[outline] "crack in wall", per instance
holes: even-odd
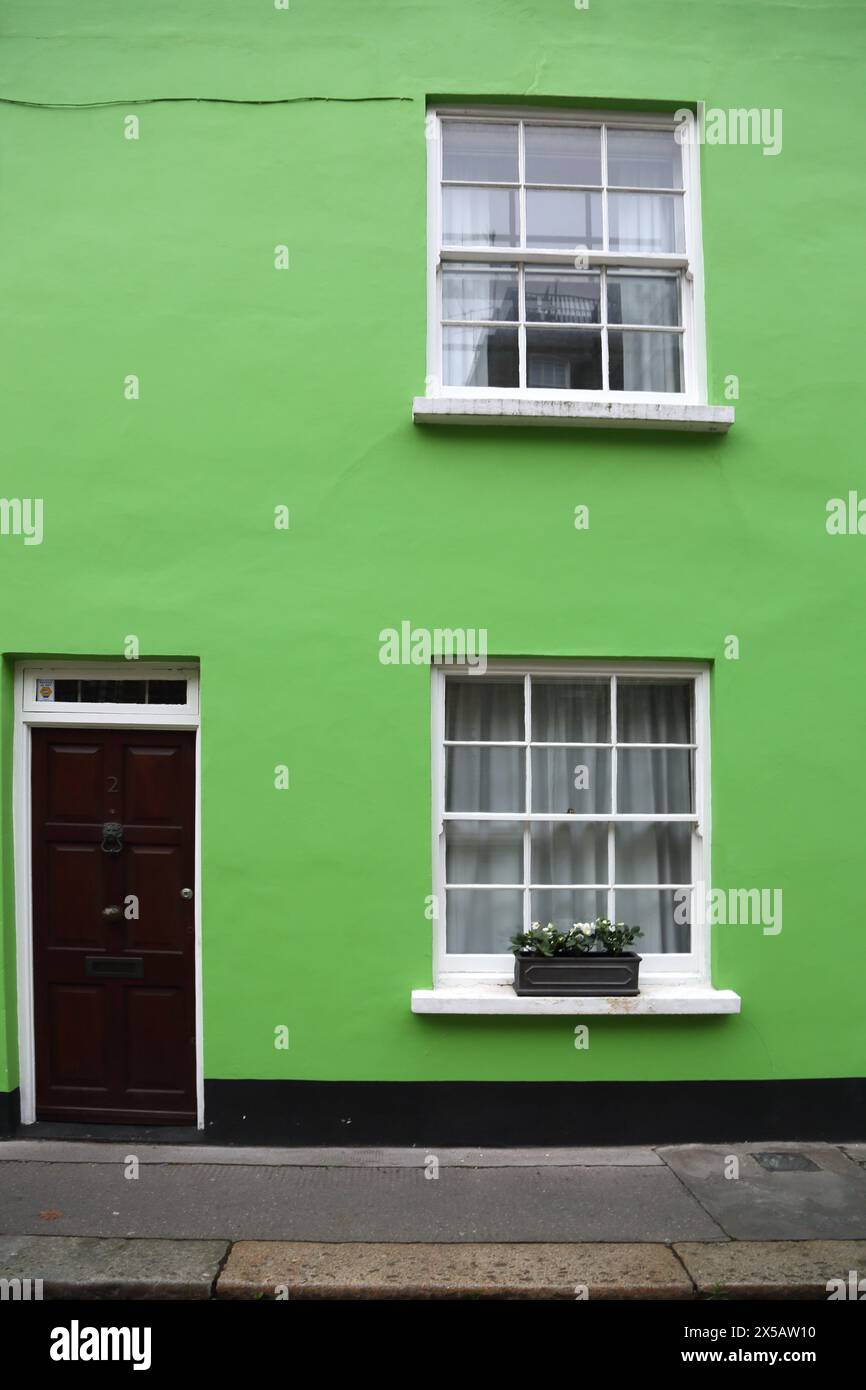
[[[374,96],[352,97],[318,96],[285,97],[261,99],[247,98],[178,96],[149,97],[126,99],[113,99],[89,102],[50,102],[0,96],[0,104],[45,109],[92,109],[166,103],[204,103],[264,106],[321,102],[326,103],[351,104],[386,102],[413,102],[415,98],[408,96]]]

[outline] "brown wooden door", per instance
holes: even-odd
[[[33,875],[37,1119],[131,1123],[195,1123],[195,1041],[194,902],[181,891],[194,889],[195,733],[122,730],[34,729],[32,735]],[[102,836],[105,822],[122,825],[122,841]]]

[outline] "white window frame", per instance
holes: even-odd
[[[442,124],[449,119],[514,123],[528,124],[672,131],[676,125],[674,114],[584,110],[441,105],[429,109],[427,121],[428,181],[428,319],[426,397],[454,400],[498,400],[588,402],[631,405],[704,406],[708,403],[700,197],[699,143],[695,139],[682,141],[684,250],[682,254],[646,254],[583,250],[576,246],[573,253],[557,249],[481,247],[442,247]],[[512,265],[557,266],[572,264],[575,254],[585,255],[587,268],[641,268],[679,271],[681,286],[683,392],[634,392],[610,390],[556,390],[531,388],[459,387],[442,385],[442,265],[448,262]],[[602,334],[603,352],[607,336]]]
[[[54,715],[67,714],[82,716],[97,716],[94,722],[98,727],[100,715],[107,714],[114,726],[126,715],[136,716],[132,727],[139,727],[143,716],[148,726],[159,727],[164,724],[174,728],[185,727],[178,719],[188,715],[193,728],[198,717],[199,675],[198,666],[160,664],[137,660],[115,663],[29,662],[20,666],[22,682],[22,710],[37,717],[27,722],[52,724]],[[35,692],[37,681],[53,679],[68,680],[187,681],[186,702],[176,704],[154,704],[134,702],[38,700]]]
[[[646,982],[710,981],[709,931],[701,895],[710,880],[710,783],[709,666],[705,663],[632,661],[628,662],[535,660],[522,661],[490,659],[483,674],[475,667],[443,664],[432,666],[431,710],[433,796],[432,852],[434,902],[437,908],[434,924],[434,983],[437,988],[474,982],[504,983],[513,980],[513,955],[449,954],[446,947],[447,914],[445,856],[445,827],[448,817],[445,808],[445,693],[448,676],[467,676],[479,680],[507,677],[579,677],[583,676],[688,678],[694,682],[694,771],[695,803],[692,815],[653,816],[645,814],[578,815],[533,813],[527,808],[523,813],[462,813],[465,820],[495,819],[528,825],[531,821],[608,821],[611,825],[632,821],[688,821],[693,824],[692,855],[691,950],[687,953],[642,953],[641,979]],[[531,706],[524,694],[525,738],[511,746],[528,749],[531,731]],[[610,730],[612,747],[616,737],[616,728]]]

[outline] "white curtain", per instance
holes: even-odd
[[[516,323],[518,312],[517,274],[447,269],[443,272],[443,318],[462,320],[482,319],[501,321],[503,328],[445,327],[443,331],[444,379],[446,385],[481,387],[492,385],[517,385],[518,341],[516,327],[509,327],[510,322]]]
[[[491,187],[447,186],[443,189],[443,239],[445,245],[462,246],[490,245],[513,246],[519,242],[519,202],[516,190]]]
[[[611,385],[616,389],[632,391],[675,392],[682,390],[680,363],[681,344],[680,335],[657,332],[618,332],[612,327],[610,337]],[[614,318],[611,309],[617,309],[617,321],[626,324],[662,325],[679,323],[678,282],[671,276],[612,276],[608,280],[609,319]]]
[[[609,246],[612,251],[647,253],[674,253],[682,250],[683,234],[683,212],[681,196],[677,194],[621,193],[612,191],[608,194]]]
[[[682,390],[680,358],[681,348],[680,335],[654,332],[627,332],[619,334],[610,330],[611,387],[615,389],[638,392],[678,392]],[[621,381],[616,369],[617,357],[621,354]]]
[[[523,927],[524,832],[522,821],[471,821],[446,824],[448,950],[460,953],[496,953],[508,950],[508,938]],[[646,952],[687,951],[689,927],[674,920],[675,889],[654,889],[653,884],[689,885],[691,877],[691,826],[687,823],[636,822],[616,824],[616,917],[644,930],[638,947]],[[574,922],[608,914],[607,892],[586,888],[546,888],[542,885],[606,884],[609,872],[609,821],[592,822],[531,822],[530,848],[530,917],[568,927]],[[531,811],[606,815],[612,808],[610,749],[533,747]],[[446,748],[446,811],[520,813],[525,809],[526,768],[523,748]],[[618,748],[617,810],[639,814],[689,813],[693,807],[692,754],[687,748]],[[609,682],[603,679],[583,682],[533,682],[532,739],[542,743],[606,742],[610,740]],[[508,683],[467,679],[448,682],[445,733],[448,739],[511,742],[524,738],[523,682]],[[691,741],[691,691],[687,682],[627,682],[620,685],[618,743],[686,743]],[[489,889],[460,889],[459,884],[503,885]]]

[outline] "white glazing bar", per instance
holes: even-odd
[[[505,247],[492,244],[474,245],[444,244],[440,252],[442,261],[488,262],[521,264],[525,262],[574,269],[574,257],[579,253],[588,257],[588,269],[607,264],[614,268],[631,268],[666,271],[672,271],[688,268],[688,259],[685,253],[673,252],[613,252],[602,250],[586,250],[576,245],[568,249],[553,248]]]
[[[524,730],[526,747],[524,752],[525,762],[525,810],[527,814],[523,832],[523,932],[529,931],[531,924],[531,905],[529,887],[531,872],[531,822],[528,817],[531,811],[532,777],[530,741],[531,737],[531,705],[532,695],[530,674],[524,675]]]
[[[641,822],[662,823],[687,823],[696,825],[698,821],[697,813],[650,813],[646,812],[630,813],[554,813],[534,812],[530,814],[515,810],[507,812],[491,812],[473,811],[444,813],[444,820],[466,820],[521,821],[528,819],[542,821],[594,823],[606,824],[610,822],[619,823]]]
[[[519,297],[518,316],[519,321],[518,338],[519,366],[519,387],[526,390],[528,375],[525,321],[526,317],[525,302],[525,271],[521,264],[518,268],[518,293]],[[519,241],[521,249],[526,247],[526,204],[525,181],[525,122],[520,121],[518,132],[519,224]]]
[[[500,882],[493,883],[453,882],[448,881],[444,885],[446,889],[451,890],[493,891],[508,890],[523,890],[526,886],[523,882],[518,883]]]
[[[479,740],[446,740],[442,741],[445,747],[486,748],[522,748],[526,746],[524,740],[519,741]]]
[[[611,720],[610,731],[612,744],[611,761],[611,801],[612,811],[616,814],[617,806],[617,678],[614,674],[611,678]],[[610,886],[607,895],[607,916],[612,922],[616,920],[615,887],[616,869],[615,823],[612,819],[608,826],[608,877]]]
[[[608,185],[610,192],[619,193],[658,194],[674,196],[684,195],[685,190],[681,188],[672,188],[656,186],[618,185]]]
[[[608,318],[607,283],[607,269],[603,266],[600,271],[600,313],[602,325],[601,334],[602,360],[602,388],[605,392],[609,391],[609,346],[607,322]]]
[[[518,135],[518,175],[519,197],[519,216],[520,220],[519,233],[519,244],[521,248],[526,248],[526,213],[525,190],[525,122],[520,120]]]
[[[602,188],[602,248],[607,253],[609,236],[608,227],[608,197],[607,193],[608,171],[607,146],[607,126],[602,124],[600,133],[601,139],[601,166]]]
[[[532,883],[528,886],[534,889],[561,890],[593,890],[600,891],[609,890],[614,887],[624,890],[652,890],[690,890],[693,885],[678,883],[640,883],[614,884],[607,881],[602,883]],[[484,887],[503,888],[508,887],[517,888],[522,885],[498,884],[491,885],[457,884],[447,884],[449,888],[460,887]]]
[[[544,327],[552,332],[575,331],[582,331],[586,333],[597,332],[600,326],[605,327],[610,326],[617,332],[626,330],[684,335],[686,329],[681,325],[628,323],[624,324],[616,323],[609,325],[605,322],[594,323],[562,321],[554,323],[533,320],[528,322],[530,326]],[[485,320],[478,319],[470,320],[450,319],[444,318],[442,322],[442,327],[475,328],[486,327],[497,329],[516,326],[525,327],[525,323],[513,319]],[[600,296],[602,311],[606,310],[606,278],[602,276],[602,290]],[[523,296],[523,275],[519,276]],[[523,305],[521,301],[521,315],[523,315]]]
[[[621,750],[640,749],[654,749],[687,751],[697,749],[699,745],[691,743],[640,742],[628,743],[619,742],[616,747]],[[443,746],[468,747],[512,747],[521,748],[527,745],[525,740],[450,740],[446,739]],[[532,740],[531,747],[543,749],[554,748],[566,748],[583,749],[588,748],[611,749],[613,745],[609,742],[600,743],[566,742],[552,742]]]
[[[526,307],[525,268],[521,265],[518,269],[518,293],[519,297],[518,312],[519,319],[518,332],[519,364],[519,386],[525,390],[528,378],[526,332]]]
[[[442,187],[491,188],[517,189],[521,186],[518,182],[510,181],[480,180],[482,179],[469,180],[447,179],[442,178]]]

